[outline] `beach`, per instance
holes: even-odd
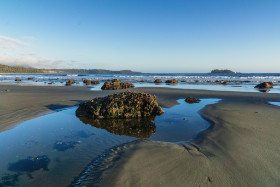
[[[221,99],[219,103],[205,106],[200,112],[203,118],[211,122],[212,126],[198,135],[198,137],[190,142],[164,143],[148,140],[135,143],[121,150],[121,158],[115,162],[113,167],[101,174],[101,186],[218,186],[279,186],[280,182],[279,145],[280,141],[278,137],[280,130],[278,126],[280,119],[280,107],[268,104],[268,101],[280,102],[280,95],[269,93],[251,93],[192,90],[165,88],[135,88],[134,91],[143,91],[157,96],[159,106],[170,107],[177,105],[177,99],[183,99],[190,96],[200,98],[216,98]],[[9,129],[22,122],[56,110],[75,105],[82,101],[114,93],[118,93],[125,90],[111,91],[92,91],[85,87],[59,87],[29,86],[18,86],[0,85],[0,98],[1,102],[0,115],[0,132]]]
[[[227,99],[218,104],[210,105],[201,111],[201,115],[206,119],[212,122],[213,126],[199,135],[194,141],[187,143],[169,144],[149,141],[136,144],[123,152],[122,157],[116,164],[114,168],[105,173],[101,184],[105,186],[158,186],[156,185],[165,186],[279,186],[280,182],[279,177],[280,173],[279,156],[279,149],[278,145],[280,142],[278,137],[280,114],[279,107],[274,106],[263,103],[262,99]]]

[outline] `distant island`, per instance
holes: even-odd
[[[136,72],[129,70],[125,70],[115,71],[100,69],[40,69],[31,67],[15,66],[11,66],[0,64],[0,73],[21,73],[36,74],[40,73],[45,74],[137,74],[141,72]]]
[[[230,70],[226,69],[225,70],[219,69],[221,70],[217,69],[215,69],[210,72],[212,73],[237,73],[235,72],[234,72]]]

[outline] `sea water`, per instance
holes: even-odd
[[[96,80],[101,82],[101,85],[91,86],[89,87],[93,90],[100,90],[101,86],[106,81],[117,78],[123,81],[128,81],[133,83],[137,87],[169,87],[183,89],[192,89],[207,90],[226,91],[249,92],[259,92],[259,90],[254,88],[255,85],[265,81],[273,81],[275,85],[273,89],[265,90],[269,93],[280,93],[280,73],[246,73],[224,74],[198,73],[164,73],[166,74],[158,73],[148,73],[144,74],[73,74],[0,74],[0,83],[4,84],[6,83],[20,85],[22,86],[27,85],[50,86],[65,86],[65,82],[70,79],[74,79],[78,82],[71,86],[85,86],[82,81],[84,79]],[[179,84],[167,84],[163,83],[159,84],[155,84],[152,82],[156,79],[160,79],[164,81],[170,79],[175,79],[179,80]],[[19,82],[14,82],[16,77],[20,78],[23,80]],[[229,81],[227,85],[222,85],[221,81]],[[28,80],[28,77],[33,77],[33,80]],[[215,82],[216,80],[220,81],[220,82]],[[185,81],[187,82],[180,82]]]
[[[280,102],[268,102],[273,105],[280,106]]]

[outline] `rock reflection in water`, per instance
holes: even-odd
[[[270,89],[258,89],[259,92],[262,92],[266,93],[270,92]]]
[[[98,119],[100,120],[95,119],[91,119],[84,117],[80,117],[76,116],[85,124],[88,124],[94,127],[104,129],[111,133],[118,135],[122,135],[134,137],[139,138],[148,138],[154,133],[156,133],[156,128],[155,123],[152,122],[153,119],[148,120],[146,119],[109,119],[111,120],[105,119]]]

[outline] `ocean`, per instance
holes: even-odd
[[[268,81],[272,81],[275,85],[273,89],[269,90],[265,90],[265,92],[274,93],[280,93],[280,73],[246,73],[224,74],[198,73],[142,73],[140,74],[0,74],[0,83],[14,84],[23,86],[27,85],[48,86],[65,86],[65,82],[70,79],[74,79],[77,83],[71,86],[85,86],[82,82],[83,79],[87,79],[100,81],[101,84],[96,86],[89,86],[93,90],[100,90],[101,86],[106,81],[113,79],[119,79],[123,81],[131,82],[137,87],[169,87],[181,89],[191,89],[208,90],[227,91],[250,92],[256,92],[261,91],[253,87],[260,82]],[[172,84],[165,84],[164,81],[170,79],[176,79],[180,82],[174,85]],[[153,83],[155,79],[160,79],[164,82],[158,85]],[[15,78],[19,78],[23,81],[15,82]],[[225,86],[220,83],[224,81],[228,82]],[[28,77],[32,77],[32,80],[28,80]]]

